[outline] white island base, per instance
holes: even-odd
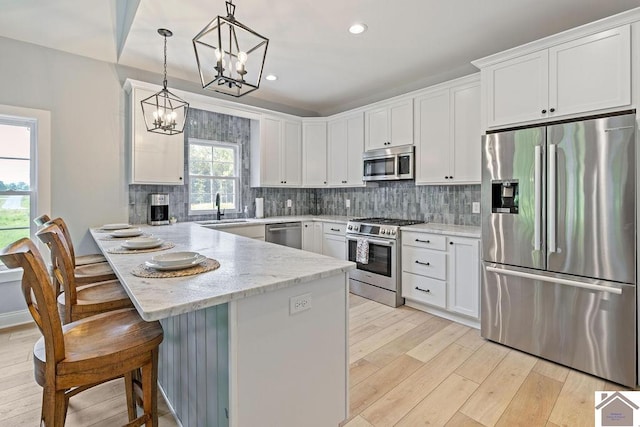
[[[336,426],[347,417],[348,409],[348,342],[348,290],[347,273],[332,276],[194,311],[161,320],[165,335],[160,352],[159,382],[161,389],[175,414],[183,426],[228,426],[237,427]],[[302,295],[311,308],[292,314],[291,299]]]

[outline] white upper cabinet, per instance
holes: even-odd
[[[416,184],[448,184],[479,183],[481,179],[480,168],[481,158],[480,85],[477,75],[470,78],[459,79],[450,84],[440,85],[438,90],[434,90],[416,98]]]
[[[630,26],[626,25],[573,40],[482,67],[482,78],[488,127],[495,127],[628,106],[631,102],[631,41]]]
[[[251,185],[255,187],[269,187],[302,186],[302,151],[301,122],[280,119],[275,117],[263,116],[260,121],[259,139],[252,140],[251,154],[252,158]]]
[[[304,177],[303,182],[304,186],[315,187],[321,187],[326,186],[327,182],[327,123],[323,121],[319,122],[305,122],[303,125],[303,173]]]
[[[376,149],[413,144],[413,99],[409,98],[372,109],[365,112],[365,145],[367,151]]]
[[[282,141],[282,184],[289,186],[302,186],[302,147],[301,122],[288,121],[283,121],[284,129],[284,137]]]
[[[556,46],[549,49],[549,67],[550,71],[549,90],[549,115],[563,115],[630,105],[631,101],[631,53],[630,26],[627,25]]]
[[[183,185],[185,169],[184,158],[184,134],[164,135],[147,131],[142,112],[140,101],[154,94],[153,91],[132,86],[130,96],[131,125],[130,130],[130,184],[139,184]]]
[[[360,112],[359,114],[333,120],[329,122],[328,159],[328,184],[331,186],[360,186],[364,185],[362,178],[362,157],[364,142],[364,131],[363,116]]]
[[[488,124],[489,127],[538,119],[545,116],[548,103],[548,55],[546,50],[541,52],[537,52],[510,60],[482,70],[482,83],[486,84]]]

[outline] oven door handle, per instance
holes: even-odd
[[[387,241],[383,240],[373,239],[367,237],[357,238],[349,236],[345,238],[350,241],[356,241],[359,239],[364,239],[371,243],[388,246],[393,246],[395,242],[392,240]]]

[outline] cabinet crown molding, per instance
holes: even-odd
[[[556,45],[574,40],[607,30],[640,21],[640,7],[639,7],[589,23],[531,42],[494,54],[470,62],[479,69],[520,56],[552,47]]]

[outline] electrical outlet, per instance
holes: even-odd
[[[293,200],[289,199],[287,201],[287,208],[291,208],[292,206],[292,201]]]
[[[480,213],[480,203],[478,202],[473,202],[472,205],[472,213]]]
[[[310,309],[311,307],[312,296],[311,293],[304,294],[290,298],[290,315],[291,315]]]
[[[350,199],[346,199],[345,202],[345,206],[346,208],[350,208]]]

